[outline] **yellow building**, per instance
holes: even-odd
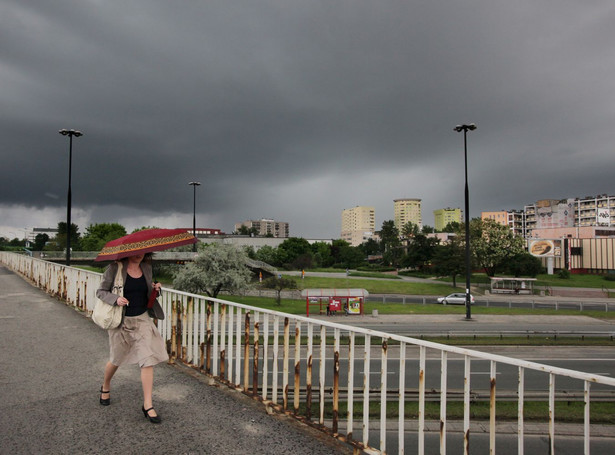
[[[419,227],[422,230],[421,199],[412,198],[394,199],[394,223],[396,228],[401,232],[404,225],[411,222]]]
[[[441,231],[450,223],[454,222],[462,224],[462,216],[460,208],[442,208],[444,209],[433,210],[434,218],[434,229],[437,231]]]
[[[375,229],[375,211],[374,207],[364,206],[357,206],[350,209],[343,209],[341,217],[341,239],[349,242],[351,246],[357,246],[369,239],[373,237]]]

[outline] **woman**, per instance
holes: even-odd
[[[129,364],[138,364],[141,369],[141,378],[143,393],[143,404],[142,411],[145,417],[152,423],[160,423],[161,419],[154,409],[152,402],[153,378],[153,366],[161,362],[167,361],[168,357],[163,340],[149,315],[147,305],[150,294],[155,290],[159,291],[160,283],[153,283],[151,263],[149,259],[144,261],[145,256],[142,254],[129,257],[122,260],[123,295],[118,295],[111,292],[118,267],[118,263],[110,264],[105,271],[101,285],[97,292],[97,297],[106,303],[125,307],[124,320],[118,328],[109,330],[110,358],[106,365],[104,372],[104,379],[100,392],[100,404],[106,406],[110,404],[110,387],[111,381],[119,366]],[[157,309],[161,311],[156,301]]]

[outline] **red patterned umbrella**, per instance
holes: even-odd
[[[184,245],[193,244],[199,241],[193,235],[182,229],[145,229],[122,237],[111,241],[106,244],[96,258],[95,261],[108,261],[121,259],[126,257],[164,250]]]

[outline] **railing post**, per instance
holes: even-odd
[[[399,377],[398,408],[398,453],[401,454],[405,453],[405,380],[406,358],[406,343],[400,343],[399,364]]]
[[[496,362],[491,360],[490,365],[490,439],[490,454],[495,454],[496,450],[495,445],[496,447]]]
[[[347,438],[350,442],[353,437],[353,424],[354,420],[353,416],[354,408],[354,372],[355,350],[355,333],[350,331],[349,338],[348,367],[348,383],[347,390],[348,388],[347,411]]]
[[[555,454],[555,375],[551,373],[549,375],[549,433],[549,454]]]
[[[524,397],[525,392],[524,379],[524,368],[519,366],[518,373],[518,423],[518,455],[524,455]]]
[[[447,403],[447,356],[447,352],[443,350],[441,353],[441,382],[440,405],[440,455],[446,455],[446,425],[447,419],[446,415]]]
[[[426,349],[424,346],[420,346],[419,351],[419,392],[418,415],[418,454],[423,455],[425,450],[424,442],[425,434],[424,436],[425,428],[425,383],[426,379],[425,375]]]
[[[300,367],[301,357],[300,353],[301,343],[301,323],[296,321],[295,328],[295,353],[294,358],[295,362],[294,375],[294,412],[297,416],[299,414],[300,396]]]
[[[363,380],[363,410],[362,433],[362,442],[364,446],[368,446],[369,438],[369,421],[370,381],[370,377],[371,335],[365,335],[364,348],[364,357]]]
[[[387,417],[386,413],[387,409],[387,365],[388,343],[386,338],[382,338],[381,357],[381,370],[380,377],[381,375],[380,388],[380,450],[382,453],[386,453],[386,431]]]
[[[466,354],[464,365],[464,425],[463,423],[464,431],[464,454],[469,455],[470,435],[470,390],[471,368],[471,358]]]
[[[311,407],[312,401],[312,377],[313,355],[313,324],[308,322],[308,334],[306,358],[307,365],[306,372],[306,416],[308,420],[312,420],[312,411]]]

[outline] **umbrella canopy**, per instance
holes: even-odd
[[[197,238],[183,229],[145,229],[122,237],[111,241],[106,244],[96,258],[95,261],[105,261],[118,260],[126,257],[164,250],[184,245],[193,244],[197,242]]]

